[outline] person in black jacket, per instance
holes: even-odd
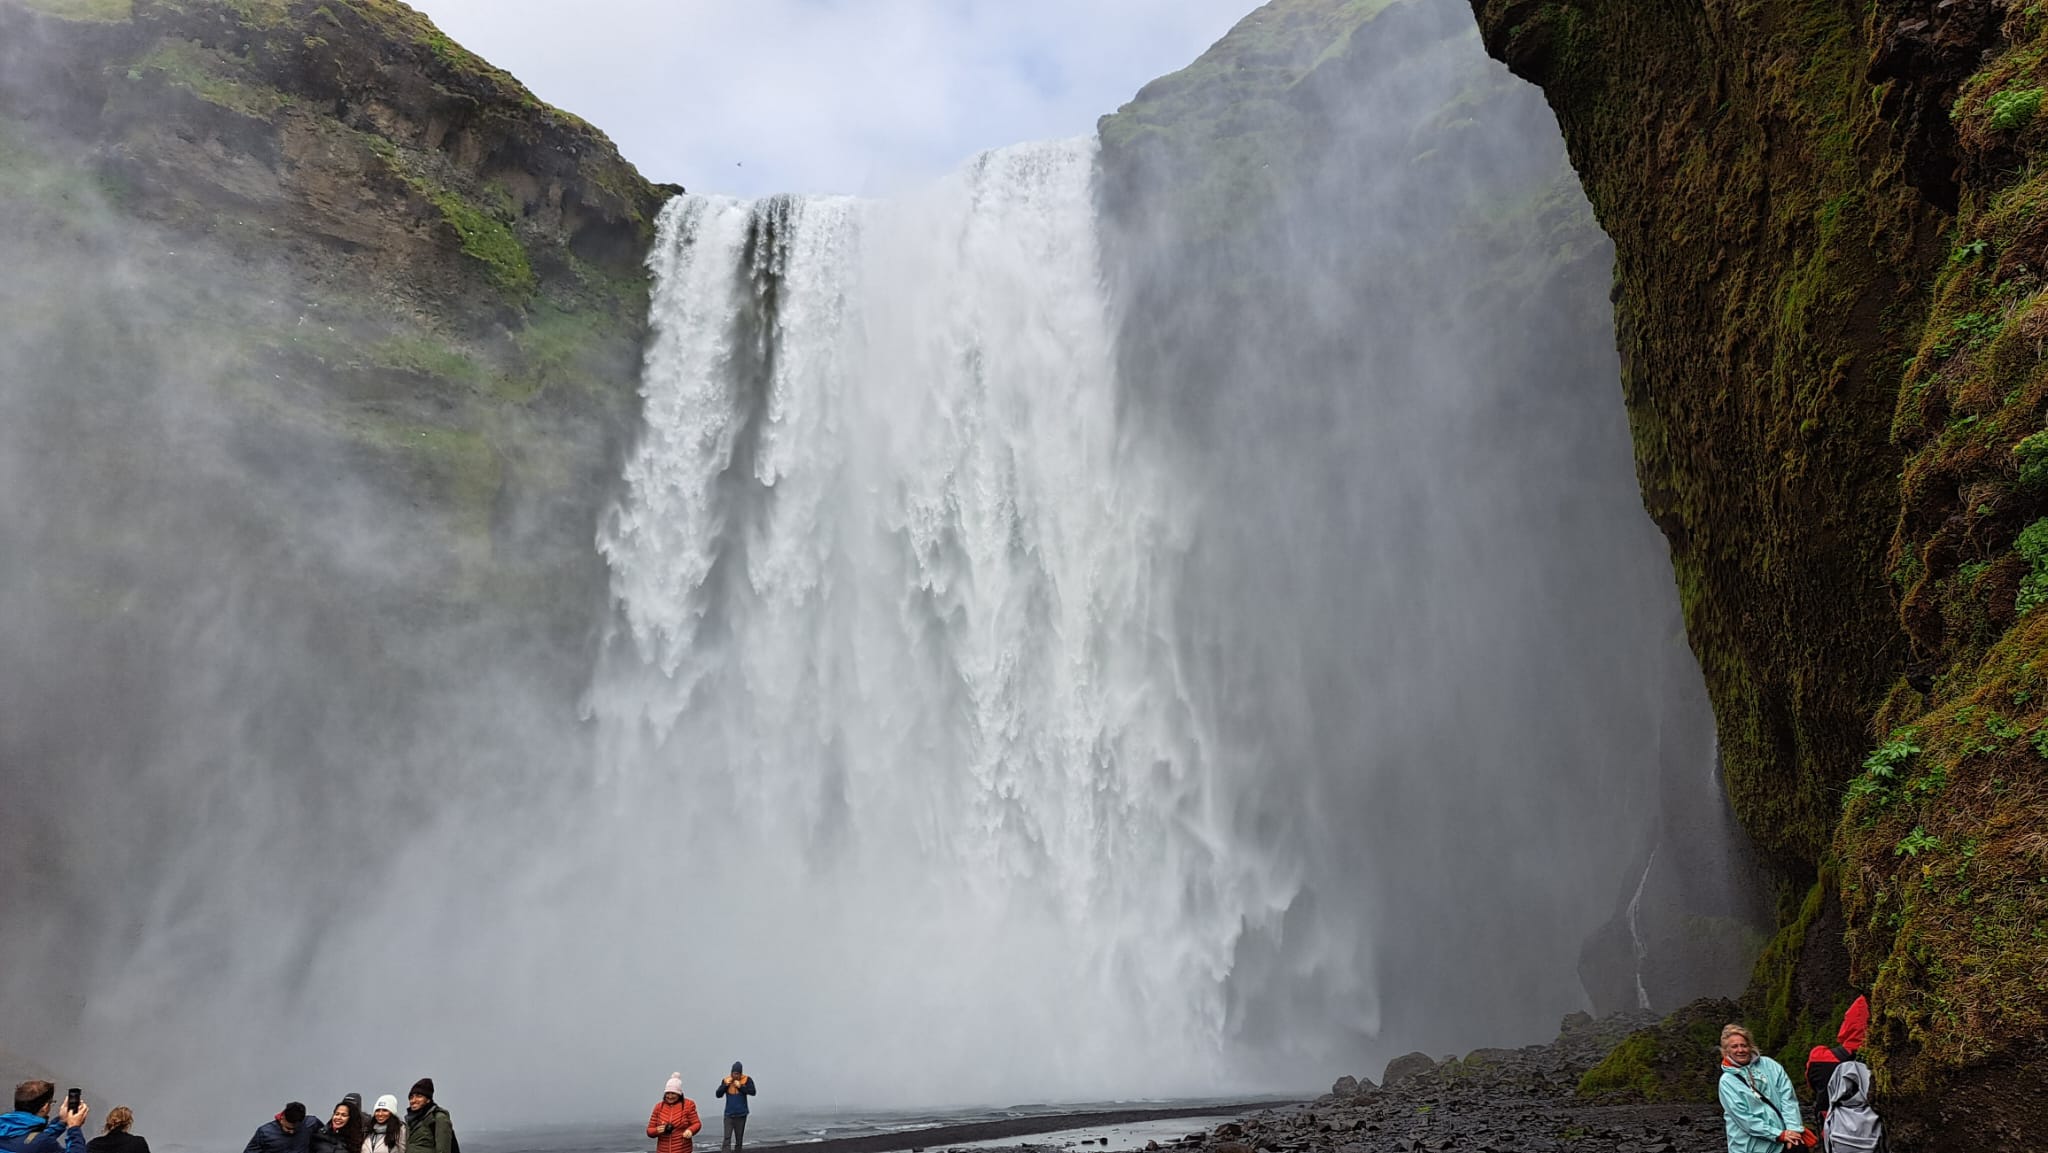
[[[245,1147],[244,1153],[309,1153],[312,1136],[321,1127],[318,1119],[308,1119],[304,1104],[293,1100],[270,1122],[257,1130]]]
[[[364,1123],[349,1100],[345,1099],[336,1105],[326,1126],[313,1132],[311,1144],[312,1153],[361,1153],[365,1129]]]
[[[132,1132],[133,1114],[129,1107],[121,1106],[110,1111],[105,1122],[103,1134],[87,1143],[87,1153],[150,1153],[147,1141]]]

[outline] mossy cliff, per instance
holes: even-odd
[[[1644,500],[1670,540],[1690,633],[1716,705],[1729,790],[1740,817],[1784,877],[1783,930],[1760,962],[1750,1001],[1770,1049],[1791,1052],[1821,1034],[1851,986],[1871,992],[1875,1015],[1871,1053],[1894,1113],[1937,1149],[2020,1143],[2048,1126],[2048,1096],[2018,1090],[2048,1082],[2041,990],[2048,985],[2048,697],[2036,666],[2048,637],[2048,470],[2043,470],[2048,178],[2034,171],[2048,134],[2037,115],[2048,72],[2048,11],[2038,4],[1984,0],[1715,0],[1686,4],[1630,0],[1473,0],[1490,51],[1546,91],[1600,220],[1617,245],[1616,317]],[[1848,949],[1840,983],[1812,979],[1840,940]]]
[[[331,887],[433,810],[412,793],[426,781],[469,799],[541,783],[576,754],[575,700],[587,684],[607,595],[607,573],[591,542],[633,424],[649,283],[642,262],[665,191],[643,180],[597,130],[542,103],[393,0],[0,0],[0,482],[0,607],[10,658],[0,669],[0,774],[22,795],[65,795],[69,822],[33,805],[0,811],[0,919],[63,907],[48,934],[25,933],[11,971],[36,975],[42,1013],[12,1027],[9,1044],[41,1051],[95,996],[96,976],[75,957],[128,955],[136,935],[133,880],[176,861],[193,829],[233,827],[314,885],[294,898],[317,910],[361,900]],[[315,815],[334,832],[306,836]]]
[[[587,540],[632,414],[648,283],[641,263],[664,192],[645,181],[598,130],[541,102],[396,0],[0,0],[0,186],[7,198],[0,255],[15,270],[0,344],[20,349],[39,375],[98,375],[116,390],[183,375],[263,452],[302,463],[331,456],[412,518],[403,600],[459,617],[482,617],[485,604],[558,605],[548,643],[569,652],[583,645],[599,571]],[[69,434],[118,457],[130,432],[85,421]],[[96,294],[120,281],[126,303],[103,310],[67,293]],[[92,346],[96,360],[64,353],[74,342]]]

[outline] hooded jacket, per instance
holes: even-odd
[[[1784,1070],[1773,1058],[1758,1054],[1745,1067],[1722,1063],[1718,1094],[1723,1113],[1729,1153],[1771,1153],[1785,1149],[1778,1137],[1782,1132],[1802,1130],[1803,1121],[1794,1087]]]
[[[1837,1046],[1816,1046],[1810,1052],[1805,1071],[1805,1080],[1816,1109],[1823,1119],[1828,1111],[1828,1086],[1842,1059],[1837,1050],[1854,1056],[1866,1043],[1869,1020],[1869,1006],[1866,997],[1859,996],[1849,1007],[1838,1031]]]
[[[0,1153],[50,1153],[61,1146],[65,1153],[83,1153],[87,1142],[81,1129],[64,1129],[61,1122],[25,1112],[10,1112],[0,1116]]]
[[[656,1153],[693,1153],[693,1138],[685,1135],[701,1130],[701,1123],[696,1103],[684,1095],[682,1100],[672,1105],[665,1101],[658,1102],[651,1113],[647,1128],[647,1136],[657,1139]],[[665,1124],[673,1126],[673,1130],[665,1134],[660,1131]]]
[[[1867,1065],[1860,1062],[1845,1062],[1839,1067],[1829,1090],[1828,1106],[1829,1114],[1824,1127],[1830,1153],[1868,1153],[1884,1148],[1884,1131],[1881,1119],[1869,1108],[1870,1072]]]

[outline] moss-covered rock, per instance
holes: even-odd
[[[1714,1101],[1717,1093],[1719,1032],[1724,1024],[1741,1019],[1740,1007],[1731,1001],[1708,999],[1686,1005],[1658,1025],[1632,1033],[1582,1076],[1577,1089],[1580,1097],[1657,1102]]]
[[[1780,934],[1762,956],[1750,996],[1768,1046],[1789,1052],[1827,1034],[1851,983],[1873,994],[1872,1058],[1893,1113],[1938,1149],[2024,1138],[2048,1123],[2048,1099],[2008,1091],[2044,1074],[2039,990],[2048,976],[2041,760],[2028,737],[2046,718],[2032,668],[2044,645],[2033,526],[2048,513],[2039,460],[2048,378],[2042,367],[2042,183],[2031,163],[2047,143],[2038,94],[2048,88],[2048,11],[1990,0],[1643,4],[1623,0],[1473,0],[1491,51],[1546,90],[1620,264],[1617,313],[1645,499],[1670,539],[1691,633],[1717,707],[1731,794],[1746,828],[1774,853],[1788,893]],[[1799,988],[1828,936],[1826,909],[1838,898],[1848,951],[1837,988]]]

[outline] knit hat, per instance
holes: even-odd
[[[743,1067],[741,1062],[735,1061],[730,1069],[733,1074],[739,1074],[743,1072]]]
[[[429,1077],[423,1077],[413,1084],[409,1095],[417,1095],[424,1096],[431,1100],[434,1096],[435,1088],[433,1080]]]
[[[683,1083],[679,1072],[672,1074],[665,1084],[665,1093],[674,1093],[681,1095],[683,1091]]]
[[[384,1110],[394,1113],[399,1111],[398,1101],[395,1096],[387,1093],[377,1098],[373,1110]]]
[[[363,1111],[362,1107],[363,1101],[360,1093],[351,1092],[344,1095],[342,1103],[348,1105],[353,1115],[361,1115]]]

